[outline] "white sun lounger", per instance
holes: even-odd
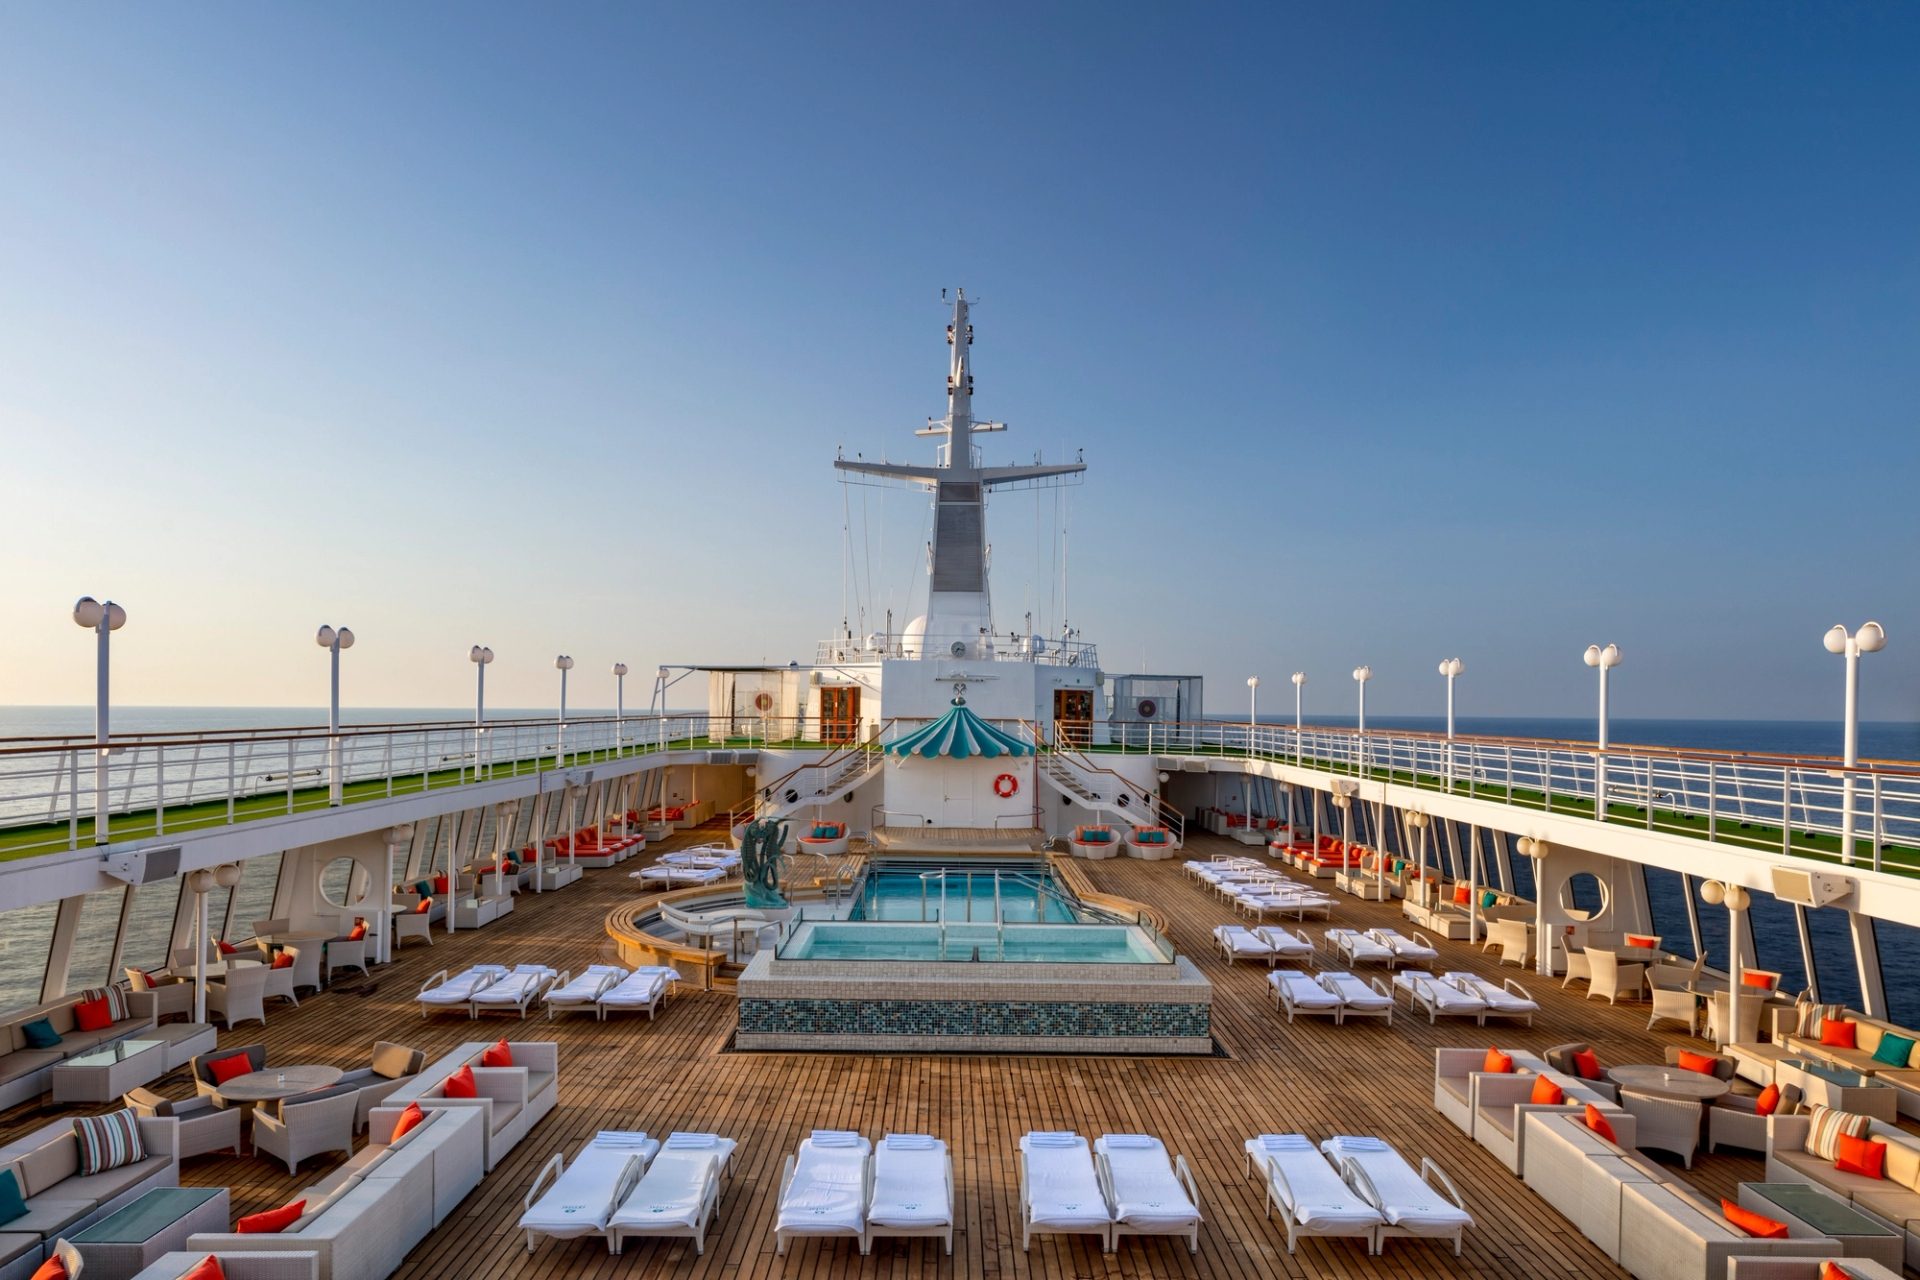
[[[1103,1251],[1112,1251],[1113,1214],[1100,1183],[1090,1147],[1084,1138],[1072,1132],[1030,1132],[1021,1138],[1019,1171],[1023,1251],[1029,1249],[1033,1235],[1095,1234],[1101,1237]]]
[[[610,1217],[638,1181],[660,1144],[644,1134],[602,1133],[582,1146],[570,1164],[557,1151],[542,1168],[525,1197],[523,1214],[516,1225],[524,1232],[528,1253],[534,1251],[538,1236],[565,1239],[607,1234]],[[551,1176],[552,1182],[542,1194],[542,1187]]]
[[[1327,1140],[1322,1150],[1339,1164],[1344,1178],[1359,1195],[1380,1212],[1385,1221],[1379,1229],[1377,1251],[1384,1251],[1385,1240],[1393,1236],[1452,1238],[1455,1256],[1461,1255],[1465,1228],[1475,1225],[1453,1183],[1431,1159],[1424,1159],[1417,1173],[1393,1147],[1379,1138],[1343,1136]]]
[[[863,1255],[869,1249],[864,1208],[871,1198],[871,1144],[860,1134],[844,1131],[815,1130],[800,1146],[796,1155],[787,1156],[780,1187],[776,1225],[776,1253],[784,1255],[792,1236],[852,1236]]]
[[[704,1252],[704,1240],[719,1206],[721,1175],[726,1171],[736,1145],[733,1140],[709,1133],[671,1133],[650,1167],[611,1217],[608,1235],[611,1253],[621,1253],[630,1238],[687,1237],[694,1241],[697,1254]]]
[[[1375,978],[1369,982],[1345,971],[1322,971],[1319,976],[1320,984],[1338,997],[1342,1003],[1338,1020],[1343,1023],[1347,1017],[1381,1017],[1390,1025],[1395,1004],[1392,994],[1381,979]]]
[[[600,996],[608,989],[628,977],[628,971],[620,966],[596,964],[587,967],[577,976],[564,983],[553,986],[545,994],[544,1001],[550,1021],[558,1012],[593,1012],[597,1019],[604,1016],[599,1004]]]
[[[1529,1027],[1540,1006],[1516,980],[1509,978],[1499,985],[1470,972],[1455,972],[1444,975],[1444,979],[1464,991],[1477,996],[1487,1004],[1485,1018],[1521,1018]]]
[[[1187,1237],[1190,1253],[1197,1253],[1201,1217],[1197,1187],[1184,1155],[1171,1160],[1164,1144],[1151,1135],[1109,1134],[1095,1142],[1098,1167],[1107,1197],[1113,1208],[1112,1233],[1116,1246],[1120,1235],[1174,1235]]]
[[[1438,958],[1439,952],[1424,935],[1417,933],[1410,938],[1391,928],[1382,927],[1368,930],[1368,936],[1391,951],[1394,963],[1430,963]]]
[[[475,992],[470,1003],[470,1013],[475,1016],[482,1012],[498,1012],[515,1011],[524,1020],[528,1007],[557,982],[566,980],[569,976],[544,965],[522,964]]]
[[[1391,948],[1367,934],[1344,928],[1329,928],[1323,933],[1326,944],[1350,965],[1369,964],[1393,965],[1395,955]]]
[[[684,884],[707,884],[723,879],[729,874],[729,869],[722,867],[695,868],[666,865],[656,865],[630,874],[634,878],[645,881]]]
[[[452,976],[444,969],[430,976],[419,990],[415,1000],[421,1007],[423,1017],[439,1010],[458,1008],[467,1010],[471,1018],[471,1003],[475,993],[492,984],[509,971],[504,965],[475,965]]]
[[[598,1005],[602,1019],[609,1013],[645,1010],[651,1022],[670,988],[679,976],[677,971],[659,966],[643,966],[637,968],[625,978],[606,989],[599,997]]]
[[[1241,893],[1233,899],[1238,908],[1263,921],[1269,913],[1303,919],[1309,912],[1330,915],[1334,903],[1328,897],[1308,891],[1287,890],[1279,893]]]
[[[664,854],[656,861],[664,865],[695,868],[736,865],[742,859],[739,851],[717,846],[699,846]]]
[[[1273,948],[1275,958],[1307,961],[1312,962],[1316,950],[1307,938],[1282,927],[1261,925],[1253,931]]]
[[[1356,1237],[1366,1240],[1369,1254],[1378,1250],[1378,1228],[1385,1223],[1381,1213],[1349,1187],[1333,1164],[1304,1136],[1297,1134],[1255,1136],[1245,1143],[1249,1174],[1261,1177],[1265,1190],[1267,1216],[1271,1218],[1277,1206],[1286,1222],[1288,1252],[1293,1254],[1297,1237],[1304,1236]]]
[[[1237,959],[1261,960],[1271,965],[1277,954],[1274,946],[1263,937],[1243,926],[1227,924],[1218,926],[1212,932],[1217,946],[1230,965]]]
[[[1393,988],[1407,997],[1410,1008],[1423,1009],[1428,1013],[1430,1023],[1436,1023],[1439,1016],[1472,1018],[1483,1025],[1488,1005],[1479,995],[1464,990],[1452,983],[1435,978],[1432,974],[1416,970],[1402,970],[1394,977]]]
[[[1291,969],[1281,970],[1277,969],[1269,973],[1268,981],[1277,1009],[1285,1011],[1289,1024],[1300,1014],[1334,1017],[1338,1022],[1343,1004],[1339,996],[1321,985],[1305,972]]]
[[[955,1193],[951,1155],[944,1140],[925,1135],[886,1135],[874,1148],[872,1186],[867,1208],[867,1251],[876,1237],[938,1237],[944,1240],[946,1254],[952,1255],[955,1214]]]

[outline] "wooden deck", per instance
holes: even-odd
[[[1625,1275],[1495,1161],[1432,1110],[1431,1051],[1440,1044],[1540,1048],[1580,1037],[1598,1041],[1607,1062],[1656,1061],[1677,1032],[1646,1033],[1644,1008],[1588,1002],[1459,943],[1443,944],[1447,965],[1520,978],[1547,1007],[1532,1030],[1396,1018],[1393,1024],[1283,1023],[1265,998],[1262,967],[1223,965],[1209,948],[1209,929],[1231,915],[1171,861],[1150,863],[1121,858],[1083,867],[1096,888],[1152,904],[1169,918],[1174,942],[1217,982],[1213,1028],[1224,1055],[1210,1059],[1130,1057],[738,1054],[728,1051],[733,995],[698,991],[671,1000],[657,1021],[421,1019],[411,998],[432,971],[478,961],[541,961],[572,969],[612,956],[600,921],[638,890],[627,863],[554,894],[522,896],[512,916],[482,931],[410,946],[369,981],[337,989],[222,1036],[222,1045],[266,1041],[272,1063],[361,1064],[376,1037],[412,1043],[434,1055],[464,1040],[501,1036],[561,1042],[560,1104],[396,1274],[402,1277],[768,1277],[907,1276],[1512,1277]],[[543,1242],[531,1256],[513,1227],[526,1189],[543,1161],[603,1128],[719,1130],[741,1141],[735,1170],[703,1258],[685,1242],[635,1244],[613,1259],[599,1241]],[[1376,1259],[1355,1241],[1308,1239],[1292,1257],[1242,1170],[1242,1140],[1258,1132],[1379,1133],[1414,1161],[1430,1155],[1455,1179],[1478,1222],[1458,1260],[1444,1246],[1396,1240]],[[812,1127],[933,1132],[954,1149],[961,1218],[951,1261],[934,1241],[880,1242],[865,1260],[850,1241],[807,1242],[778,1258],[772,1231],[782,1161]],[[1036,1240],[1030,1255],[1019,1250],[1016,1138],[1034,1128],[1156,1133],[1194,1165],[1206,1220],[1197,1257],[1172,1240],[1123,1240],[1117,1255],[1103,1256],[1092,1238]],[[265,1158],[202,1157],[185,1162],[183,1182],[232,1186],[235,1215],[277,1205],[324,1174],[336,1158],[311,1161],[296,1180]],[[1723,1154],[1697,1158],[1694,1180],[1716,1194],[1761,1175],[1759,1159]],[[1397,908],[1341,899],[1335,923],[1358,925],[1398,920]],[[27,1106],[0,1115],[0,1141],[45,1122],[57,1113]],[[1197,851],[1243,852],[1241,845],[1199,835]]]

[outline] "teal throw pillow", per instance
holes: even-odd
[[[22,1027],[22,1034],[29,1047],[36,1049],[50,1049],[62,1044],[62,1037],[51,1025],[49,1019],[41,1018]]]
[[[1916,1043],[1914,1039],[1890,1033],[1884,1033],[1879,1046],[1872,1056],[1875,1061],[1897,1067],[1906,1067],[1911,1053]]]
[[[1482,894],[1481,903],[1482,909],[1490,909],[1498,904],[1498,894],[1493,891],[1488,891]]]
[[[16,1173],[11,1168],[0,1172],[0,1224],[4,1224],[22,1216],[28,1211]]]

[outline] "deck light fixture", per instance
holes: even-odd
[[[1365,710],[1366,704],[1366,687],[1373,675],[1370,666],[1363,665],[1354,669],[1352,674],[1358,688],[1358,716],[1357,725],[1359,737],[1357,750],[1360,757],[1361,767],[1365,768],[1367,761],[1366,742],[1365,738],[1366,728]]]
[[[484,681],[486,668],[495,658],[490,647],[475,644],[471,647],[469,657],[476,668],[477,682],[474,751],[473,755],[476,780],[479,776],[485,739],[484,726]]]
[[[1250,692],[1249,739],[1249,753],[1253,749],[1252,736],[1257,720],[1257,693],[1260,683],[1260,678],[1255,675],[1248,677],[1246,682]]]
[[[630,670],[625,662],[616,662],[611,669],[616,678],[616,750],[621,745],[622,739],[621,726],[624,719],[624,679]]]
[[[1823,643],[1828,652],[1844,656],[1846,661],[1843,748],[1841,856],[1843,863],[1851,864],[1854,860],[1855,798],[1856,781],[1853,771],[1858,765],[1857,741],[1858,719],[1858,675],[1860,654],[1880,651],[1885,647],[1885,630],[1878,622],[1869,621],[1850,634],[1843,625],[1836,624],[1825,633]]]
[[[76,625],[97,632],[96,688],[95,769],[94,790],[95,810],[93,835],[96,846],[109,842],[109,685],[109,638],[111,633],[123,627],[128,619],[125,609],[112,601],[102,603],[89,596],[78,599],[71,615]]]
[[[1745,887],[1734,883],[1706,879],[1700,885],[1700,898],[1710,905],[1725,905],[1729,912],[1728,962],[1729,984],[1727,995],[1726,1016],[1720,1029],[1722,1046],[1733,1043],[1737,1039],[1739,1018],[1738,1013],[1743,988],[1741,954],[1742,940],[1739,916],[1751,906],[1751,895]]]
[[[330,652],[330,703],[328,757],[329,761],[329,806],[339,806],[343,801],[342,745],[340,738],[340,653],[354,644],[355,636],[349,628],[321,625],[316,635],[316,644]]]
[[[566,722],[567,698],[567,673],[574,667],[574,660],[571,656],[562,654],[556,657],[555,666],[560,672],[560,684],[558,718],[558,732],[556,750],[556,765],[560,764],[564,756],[564,742]]]
[[[1598,670],[1599,678],[1598,740],[1596,744],[1594,798],[1596,820],[1604,822],[1606,818],[1606,753],[1608,745],[1609,699],[1608,672],[1622,661],[1622,653],[1617,645],[1609,644],[1603,648],[1597,645],[1589,645],[1583,654],[1585,664]]]
[[[1459,657],[1445,659],[1439,663],[1438,672],[1446,679],[1446,722],[1445,785],[1449,792],[1453,787],[1455,723],[1454,710],[1455,706],[1454,691],[1455,680],[1464,672],[1464,663]]]
[[[1301,763],[1303,756],[1303,721],[1302,708],[1303,688],[1307,678],[1305,672],[1297,671],[1290,677],[1296,691],[1296,767]]]

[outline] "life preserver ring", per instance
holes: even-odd
[[[1019,785],[1018,779],[1010,773],[1003,773],[994,778],[993,787],[995,794],[1001,798],[1010,798],[1018,793]]]
[[[773,697],[768,693],[763,691],[756,694],[753,700],[754,708],[763,713],[770,711],[773,706]]]

